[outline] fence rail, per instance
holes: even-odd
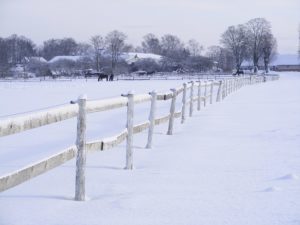
[[[216,103],[222,101],[226,96],[244,86],[279,79],[277,75],[271,76],[248,76],[218,80],[205,81],[201,80],[191,81],[164,93],[157,93],[154,91],[148,94],[142,94],[136,95],[129,93],[120,97],[98,100],[89,101],[81,96],[77,101],[71,101],[72,104],[49,109],[42,111],[22,115],[0,120],[0,137],[14,134],[72,118],[77,117],[77,136],[76,145],[73,145],[56,154],[18,170],[0,177],[0,192],[4,191],[52,169],[76,157],[76,177],[75,200],[85,200],[85,194],[84,188],[85,184],[84,177],[85,157],[86,152],[95,151],[101,151],[113,148],[127,139],[126,169],[133,169],[133,161],[132,157],[133,153],[132,145],[133,135],[144,131],[148,129],[148,139],[147,148],[151,148],[152,139],[154,126],[164,123],[169,123],[167,134],[172,135],[174,119],[181,118],[181,123],[185,122],[187,110],[189,108],[189,117],[192,117],[194,108],[194,102],[197,102],[197,111],[201,110],[201,106],[205,106],[213,103],[213,90],[216,85],[218,89],[215,98]],[[86,142],[85,138],[86,114],[112,110],[120,107],[127,107],[127,124],[126,128],[118,134],[112,137]],[[134,110],[134,105],[151,101],[149,120],[135,125],[133,124]],[[170,111],[168,114],[160,117],[155,117],[156,107],[156,101],[165,101],[171,99]],[[176,111],[175,106],[177,98],[182,93],[181,103],[182,107],[180,111]]]

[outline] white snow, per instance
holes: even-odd
[[[167,124],[155,126],[152,149],[145,149],[147,138],[147,131],[134,136],[134,171],[124,170],[126,142],[108,151],[90,153],[87,157],[86,180],[86,192],[89,200],[84,202],[73,201],[75,188],[75,159],[63,165],[14,188],[0,193],[0,225],[34,225],[38,224],[53,225],[96,225],[100,224],[111,225],[125,224],[138,225],[180,225],[184,224],[229,225],[292,225],[300,223],[300,182],[298,178],[300,174],[300,73],[281,73],[281,80],[245,87],[230,95],[221,103],[209,104],[199,112],[195,110],[192,118],[188,117],[185,124],[181,125],[179,118],[174,125],[174,135],[166,135]],[[147,93],[153,89],[164,92],[184,81],[125,81],[96,83],[96,81],[57,83],[0,83],[0,116],[17,113],[69,102],[85,92],[89,99],[112,97],[133,90],[137,93]],[[75,142],[76,118],[2,138],[0,144],[0,175],[10,172],[57,152]],[[88,139],[113,136],[125,128],[126,108],[104,112],[88,114]],[[135,109],[135,125],[148,119],[149,102],[137,105]],[[170,101],[158,102],[158,107],[162,109],[157,116],[169,110]]]
[[[155,54],[151,53],[141,53],[131,52],[127,52],[129,53],[124,53],[120,56],[124,59],[129,63],[135,62],[141,59],[151,59],[157,61],[155,62],[159,62],[162,58],[162,56],[160,55]]]
[[[52,63],[56,62],[60,60],[65,60],[76,61],[82,58],[82,56],[57,56],[53,57],[50,61],[49,59],[48,63]]]

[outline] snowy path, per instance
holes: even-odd
[[[292,225],[300,224],[300,144],[300,74],[283,75],[279,81],[245,87],[225,99],[222,103],[209,106],[188,120],[184,125],[176,124],[173,137],[165,135],[166,126],[156,127],[153,150],[143,149],[146,140],[145,133],[135,136],[134,171],[123,171],[125,156],[125,144],[106,152],[94,153],[88,156],[87,177],[87,194],[91,200],[84,202],[76,202],[71,200],[74,194],[74,184],[75,164],[73,160],[62,166],[19,186],[0,194],[0,225],[34,225],[38,224],[53,225],[116,225],[120,224],[153,225],[169,224],[174,225],[196,225],[200,224],[213,225],[254,225]]]

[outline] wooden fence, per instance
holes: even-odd
[[[72,118],[77,117],[77,135],[76,144],[69,147],[56,154],[25,167],[21,169],[0,177],[0,192],[4,191],[52,169],[76,157],[76,174],[75,199],[80,201],[85,200],[85,169],[86,153],[92,151],[100,151],[112,148],[127,139],[126,150],[126,169],[133,169],[133,135],[148,129],[148,139],[146,148],[151,148],[153,139],[154,126],[168,122],[168,127],[167,134],[172,136],[174,128],[173,124],[176,118],[180,118],[183,124],[186,119],[187,110],[189,117],[193,117],[194,105],[196,101],[198,112],[202,107],[213,103],[214,96],[213,95],[215,85],[217,88],[215,101],[220,102],[228,95],[246,85],[254,84],[279,79],[277,75],[270,76],[249,76],[234,78],[207,81],[199,80],[186,83],[165,93],[157,93],[153,91],[147,94],[142,94],[136,95],[131,92],[120,97],[98,100],[88,101],[86,96],[80,96],[76,102],[71,102],[72,104],[54,108],[41,112],[37,112],[5,119],[0,121],[0,137],[14,134]],[[108,138],[86,142],[86,120],[87,114],[92,113],[106,111],[127,106],[127,125],[125,129],[115,136]],[[134,125],[134,106],[144,102],[151,102],[149,120],[139,124]],[[171,100],[170,111],[168,114],[161,117],[156,117],[156,101]],[[176,104],[177,98],[182,92],[182,106],[180,111],[176,111]]]

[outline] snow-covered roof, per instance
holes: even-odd
[[[50,60],[47,62],[52,63],[53,63],[60,60],[67,60],[76,61],[80,59],[81,58],[83,57],[81,56],[56,56],[54,57]]]
[[[294,54],[279,54],[273,62],[271,62],[271,65],[275,65],[273,66],[280,65],[300,65],[300,57],[299,59],[298,55]]]
[[[43,57],[38,57],[34,56],[32,57],[25,57],[25,60],[29,62],[30,61],[34,61],[38,62],[47,63],[47,60]]]
[[[130,63],[135,62],[141,59],[152,59],[158,62],[162,59],[162,56],[160,55],[155,54],[151,53],[141,53],[131,52],[127,52],[129,53],[124,53],[120,56],[128,63]]]
[[[295,54],[279,54],[275,57],[276,58],[271,61],[270,66],[287,65],[300,65],[300,58]],[[244,61],[242,64],[242,66],[253,66],[253,65],[252,61]],[[260,64],[263,64],[261,61]]]

